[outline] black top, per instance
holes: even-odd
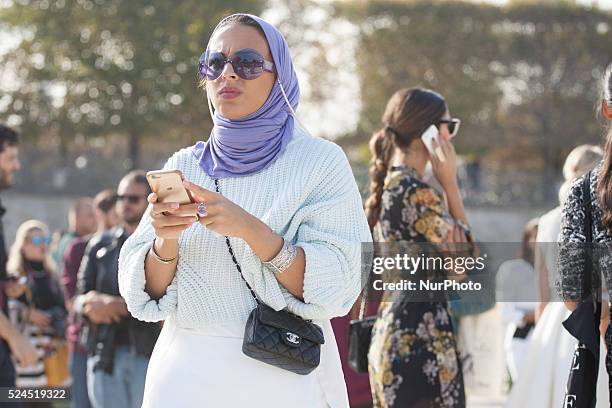
[[[602,213],[597,196],[597,184],[602,166],[601,162],[591,173],[590,185],[591,195],[592,240],[593,244],[587,244],[585,227],[586,209],[583,197],[583,176],[574,181],[563,206],[562,215],[558,264],[557,290],[563,300],[580,300],[583,293],[582,285],[584,280],[583,276],[586,270],[584,252],[587,247],[591,248],[593,262],[592,277],[593,293],[598,293],[603,276],[610,298],[612,298],[612,233],[602,224]]]
[[[63,295],[58,281],[52,277],[50,273],[45,270],[42,262],[30,262],[26,261],[25,267],[28,275],[28,286],[31,292],[32,296],[30,304],[36,308],[45,311],[58,307],[63,309],[65,307]],[[26,300],[27,302],[27,296],[24,295]]]
[[[114,296],[120,296],[118,285],[118,257],[120,249],[129,236],[125,229],[121,227],[116,227],[101,236],[96,236],[90,240],[81,265],[80,275],[78,285],[81,293],[86,293],[92,290],[102,293]],[[130,343],[128,324],[128,320],[133,319],[130,315],[122,318],[119,322],[113,324],[115,328],[114,334],[115,338],[114,345],[125,345]]]
[[[118,260],[121,248],[129,236],[126,230],[122,227],[116,227],[106,232],[93,236],[88,243],[79,271],[77,285],[79,294],[84,294],[94,290],[98,292],[115,296],[120,296],[118,281]],[[160,331],[160,324],[154,323],[142,322],[129,315],[124,317],[117,323],[98,325],[96,332],[93,336],[86,334],[89,351],[102,355],[108,350],[108,356],[112,356],[114,347],[120,345],[127,345],[138,353],[150,356]],[[97,344],[101,342],[105,344],[102,351]]]

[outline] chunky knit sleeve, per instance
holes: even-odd
[[[561,231],[559,237],[559,254],[557,268],[559,274],[556,283],[558,293],[563,300],[579,301],[586,293],[583,288],[584,276],[587,270],[586,262],[590,259],[588,255],[587,235],[591,232],[585,231],[586,209],[584,199],[583,180],[586,175],[574,180],[562,209]],[[591,268],[592,274],[592,293],[596,293],[601,284],[601,280],[597,268]],[[593,209],[595,205],[593,197],[594,186],[592,178],[591,183],[591,198]]]
[[[317,162],[307,181],[299,188],[304,197],[303,203],[292,217],[287,229],[281,233],[285,239],[304,249],[306,262],[303,291],[303,301],[295,297],[277,282],[272,273],[260,266],[268,284],[268,291],[272,296],[275,292],[283,296],[285,302],[278,302],[271,299],[273,304],[286,306],[289,311],[307,319],[328,319],[347,314],[362,289],[362,245],[371,243],[371,238],[360,195],[348,161],[343,151],[337,145],[326,142],[318,153],[313,155]],[[272,290],[270,286],[276,286],[277,290]]]
[[[120,251],[118,277],[120,294],[125,299],[129,312],[136,318],[143,321],[154,322],[167,319],[176,309],[178,297],[177,282],[176,276],[168,287],[164,296],[157,300],[151,298],[145,290],[145,259],[152,246],[155,236],[155,232],[152,226],[150,214],[151,206],[149,206],[134,233],[127,240]],[[175,153],[167,162],[163,168],[164,170],[177,169],[177,156],[181,153]]]

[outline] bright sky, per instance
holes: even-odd
[[[602,8],[611,9],[612,9],[612,0],[598,0],[600,1],[594,0],[579,0],[577,1],[579,4],[592,5],[597,5]]]

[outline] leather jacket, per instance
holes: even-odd
[[[104,233],[96,235],[89,241],[79,270],[77,288],[79,296],[92,290],[109,295],[120,296],[118,284],[118,259],[121,248],[129,236],[123,227],[116,227]],[[144,322],[128,315],[119,322],[110,324],[94,324],[87,321],[82,334],[81,341],[85,346],[89,355],[100,355],[99,363],[94,369],[102,369],[111,374],[113,369],[112,365],[116,344],[116,336],[119,328],[127,329],[128,345],[131,352],[150,357],[161,330],[161,324]]]

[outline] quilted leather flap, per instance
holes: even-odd
[[[320,344],[324,344],[324,336],[321,328],[315,324],[307,321],[284,310],[280,311],[276,311],[268,306],[260,303],[258,307],[258,317],[261,323],[266,325],[275,327],[281,329],[285,329],[311,341]]]

